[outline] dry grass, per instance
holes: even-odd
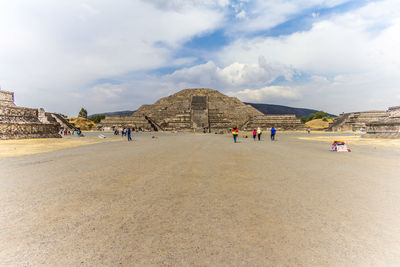
[[[116,139],[101,139],[92,135],[91,137],[68,137],[58,138],[36,139],[4,140],[0,141],[0,158],[16,157],[20,156],[43,153],[59,150],[76,147],[99,143],[114,141],[120,141]]]
[[[315,119],[310,121],[305,124],[307,128],[314,129],[324,129],[328,128],[329,124],[333,122],[333,119],[329,119],[326,121],[321,120],[323,119]]]

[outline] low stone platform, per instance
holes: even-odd
[[[148,119],[143,115],[143,116],[138,115],[132,116],[134,115],[130,116],[106,116],[106,118],[102,120],[98,127],[101,129],[106,130],[110,130],[126,128],[131,128],[144,131],[150,131],[154,130],[154,129]]]
[[[260,116],[256,116],[250,119],[243,127],[244,130],[249,130],[256,129],[259,127],[263,129],[268,129],[274,127],[281,130],[298,130],[305,129],[305,126],[301,122],[295,115],[262,115]]]

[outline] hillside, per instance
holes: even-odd
[[[67,118],[68,121],[75,126],[76,129],[79,128],[82,130],[90,130],[95,128],[96,124],[92,121],[88,119],[80,117],[76,117],[74,118]]]
[[[314,119],[316,120],[312,120],[305,123],[306,127],[311,129],[314,130],[319,130],[326,129],[330,126],[328,125],[333,122],[333,119],[329,119],[326,121],[321,120],[323,119]]]
[[[97,115],[114,116],[127,116],[131,115],[131,114],[136,111],[125,110],[125,111],[108,112],[102,113],[94,114],[87,116],[90,118]]]
[[[303,116],[307,117],[310,114],[318,112],[318,110],[303,108],[288,107],[288,106],[270,104],[250,103],[244,103],[250,105],[257,109],[261,112],[265,114],[273,114],[277,115],[288,114],[293,114],[297,117],[299,118]],[[327,114],[332,117],[336,117],[336,115],[331,114]]]

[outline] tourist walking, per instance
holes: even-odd
[[[310,134],[311,130],[312,129],[308,128],[307,129],[308,134]]]
[[[256,141],[257,132],[254,128],[253,133],[253,140]]]
[[[274,141],[275,139],[276,130],[273,126],[270,131],[271,131],[271,141]]]
[[[237,141],[238,133],[240,132],[238,130],[235,126],[235,129],[234,127],[232,131],[234,142],[235,144]]]
[[[257,131],[258,141],[260,141],[261,137],[262,131],[260,127],[258,127]]]
[[[129,128],[126,130],[128,141],[132,141],[131,134],[131,129]]]

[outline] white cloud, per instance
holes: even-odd
[[[338,11],[332,15],[317,14],[319,8],[328,8],[350,1],[346,0],[257,0],[253,1],[205,0],[120,0],[112,2],[105,0],[36,1],[20,0],[1,0],[0,5],[0,83],[3,89],[15,91],[17,104],[33,107],[42,106],[51,111],[72,112],[85,105],[90,112],[136,108],[142,103],[150,103],[160,97],[187,87],[211,87],[253,101],[301,106],[336,112],[369,109],[383,109],[391,105],[398,105],[400,77],[400,6],[397,0],[386,0],[367,2],[365,6],[342,13]],[[207,51],[202,54],[181,49],[185,42],[195,37],[211,33],[218,29],[224,31],[234,41],[221,50]],[[247,37],[306,13],[314,17],[315,22],[310,29],[276,37]],[[174,73],[160,76],[150,75],[148,71],[162,67],[180,67]],[[282,76],[287,80],[280,86],[271,86],[272,82]],[[297,80],[295,73],[309,75],[309,79]],[[193,66],[194,62],[204,58],[209,62]],[[121,83],[116,85],[109,81],[115,80]]]
[[[267,102],[271,103],[271,101],[276,101],[277,99],[281,100],[286,99],[297,99],[301,97],[299,92],[289,87],[281,86],[268,86],[258,89],[247,89],[236,92],[227,92],[228,95],[237,97],[241,100],[247,102],[265,103]]]
[[[65,105],[58,98],[66,97],[72,91],[80,92],[87,90],[87,85],[99,79],[122,75],[128,72],[143,71],[169,65],[172,60],[177,65],[188,63],[190,59],[175,60],[172,53],[184,42],[195,36],[212,30],[219,26],[224,16],[223,11],[214,7],[224,5],[223,1],[210,1],[206,5],[196,1],[186,4],[178,10],[171,9],[163,10],[145,1],[120,0],[115,2],[100,0],[95,1],[87,0],[54,1],[48,0],[29,1],[1,0],[0,5],[0,82],[4,89],[14,90],[20,105],[38,105],[47,107],[52,110],[60,109],[64,112],[76,103]]]
[[[249,9],[246,13],[247,20],[237,25],[232,30],[233,32],[237,31],[242,32],[266,30],[276,26],[286,21],[307,10],[314,8],[329,8],[351,1],[349,0],[339,0],[335,1],[329,0],[288,0],[284,1],[268,0],[256,0],[249,3]],[[240,7],[236,8],[237,14],[241,12],[243,5],[239,5]]]
[[[112,84],[108,83],[104,83],[106,84],[97,85],[89,89],[92,94],[94,95],[96,100],[103,101],[107,101],[107,100],[120,97],[120,94],[125,90],[119,85]]]
[[[172,82],[181,88],[194,87],[210,87],[217,88],[222,91],[243,89],[244,87],[251,88],[259,88],[274,81],[278,77],[283,76],[290,80],[293,75],[293,70],[284,66],[276,64],[268,64],[263,57],[259,57],[258,63],[252,64],[243,64],[235,62],[223,68],[219,67],[212,61],[203,64],[188,68],[181,69],[169,75],[162,77],[162,80]]]
[[[234,62],[249,63],[256,62],[260,56],[264,56],[268,61],[289,65],[302,70],[319,73],[342,73],[374,70],[378,66],[388,68],[398,68],[400,60],[400,53],[397,52],[397,48],[400,44],[400,6],[397,1],[383,1],[385,2],[372,3],[358,10],[335,16],[331,18],[314,23],[310,31],[297,32],[287,36],[275,37],[258,37],[251,39],[239,39],[232,44],[226,47],[222,53],[218,53],[220,63],[224,65]]]
[[[388,106],[395,104],[392,96],[398,94],[400,90],[400,54],[397,49],[400,45],[400,6],[397,1],[391,0],[372,2],[358,9],[341,14],[336,14],[314,23],[309,31],[297,32],[286,36],[274,37],[259,37],[248,39],[240,38],[218,53],[217,64],[228,65],[238,62],[242,64],[254,64],[261,56],[270,62],[274,62],[284,66],[288,66],[300,72],[322,77],[326,82],[311,80],[304,82],[294,82],[288,84],[302,93],[304,99],[296,102],[312,107],[323,104],[320,108],[335,112],[374,109],[384,109]],[[372,104],[366,99],[379,99],[385,99],[379,103]]]
[[[243,10],[241,11],[240,12],[236,14],[236,18],[242,19],[246,18],[246,11]]]

